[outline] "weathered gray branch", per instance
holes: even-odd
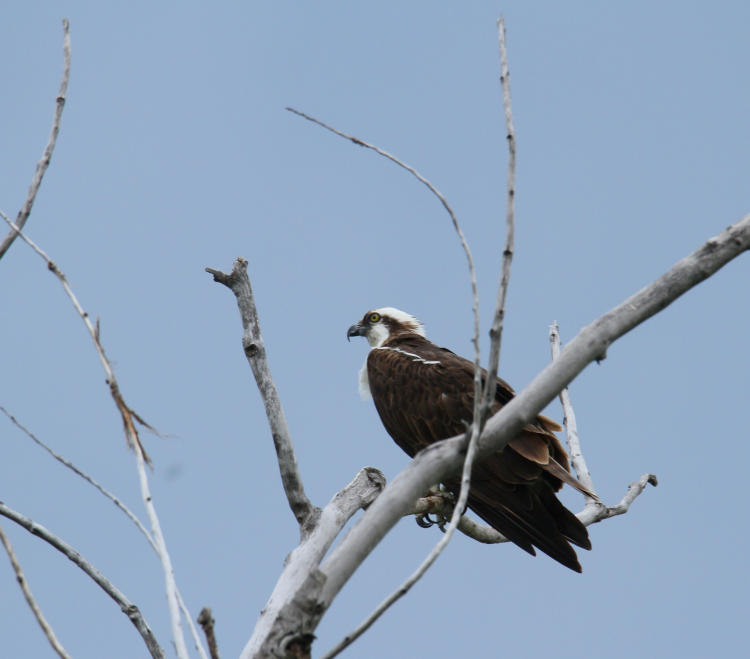
[[[501,70],[501,84],[509,155],[506,188],[506,239],[502,260],[501,277],[498,287],[495,310],[490,331],[491,340],[486,380],[481,409],[482,419],[486,417],[494,401],[496,386],[496,377],[499,366],[506,300],[514,251],[515,217],[515,190],[516,144],[515,130],[513,121],[509,70],[508,66],[504,17],[498,18],[498,40]]]
[[[619,504],[609,507],[594,501],[588,501],[584,510],[576,515],[586,527],[614,516],[625,514],[635,499],[643,492],[647,485],[658,486],[658,481],[656,475],[650,473],[646,473],[637,481],[630,483],[627,491]]]
[[[62,77],[57,97],[53,122],[48,142],[38,163],[24,204],[17,216],[15,223],[18,229],[22,229],[29,217],[38,191],[45,173],[50,163],[60,128],[62,112],[64,108],[70,75],[71,61],[71,47],[69,29],[69,23],[67,19],[63,19],[63,57],[64,61]],[[0,260],[18,236],[15,230],[11,230],[5,237],[0,245]]]
[[[83,571],[115,601],[123,612],[130,620],[142,637],[151,656],[155,659],[164,659],[164,653],[137,606],[129,601],[112,583],[75,549],[44,527],[0,502],[0,514],[13,521],[34,535],[42,539],[62,553]]]
[[[130,519],[144,536],[152,547],[158,554],[158,550],[154,541],[149,532],[135,514],[126,506],[122,502],[118,497],[109,491],[94,479],[68,460],[54,451],[42,441],[26,427],[15,418],[4,406],[0,405],[0,412],[6,415],[13,424],[39,446],[49,453],[53,458],[90,484],[106,497]]]
[[[479,458],[500,449],[590,363],[604,359],[608,348],[614,341],[668,305],[750,247],[750,214],[707,242],[692,254],[681,260],[662,276],[583,329],[563,350],[558,359],[549,365],[520,393],[489,420],[480,440]],[[464,436],[449,439],[426,448],[391,482],[342,541],[321,564],[319,577],[309,580],[279,615],[287,619],[286,629],[303,629],[310,635],[341,588],[367,556],[399,519],[409,511],[428,488],[458,470],[463,462]],[[647,474],[639,485],[631,490],[620,505],[612,509],[612,515],[622,512],[650,479]],[[594,518],[601,514],[590,511]]]
[[[264,404],[274,443],[283,487],[290,507],[299,525],[303,536],[312,528],[320,511],[312,505],[305,492],[298,466],[291,437],[280,398],[269,368],[252,289],[247,272],[247,261],[242,258],[236,258],[230,275],[208,267],[204,269],[213,276],[215,281],[227,286],[236,296],[243,327],[242,346],[253,373]]]
[[[343,489],[335,495],[322,511],[313,529],[287,557],[282,574],[261,614],[252,636],[243,650],[241,659],[260,657],[283,656],[292,650],[290,643],[299,653],[292,656],[308,656],[319,613],[315,599],[298,598],[298,594],[306,589],[319,590],[323,577],[317,568],[321,560],[349,519],[361,508],[367,508],[384,488],[386,479],[378,469],[366,467]],[[315,624],[310,628],[306,622],[314,620]]]
[[[16,577],[17,582],[22,591],[23,595],[49,643],[61,659],[70,659],[70,655],[66,651],[56,636],[53,630],[45,618],[31,591],[22,569],[13,549],[12,545],[0,525],[0,543],[4,546],[7,553]]]
[[[610,507],[587,497],[587,503],[583,510],[575,514],[586,527],[614,516],[625,514],[633,502],[644,490],[648,484],[654,486],[658,484],[657,478],[654,474],[646,473],[637,481],[630,483],[627,492],[618,504]],[[467,516],[463,515],[458,526],[459,530],[476,541],[487,544],[496,544],[509,542],[507,538],[490,526],[482,524]],[[434,514],[439,517],[451,514],[453,510],[453,503],[443,496],[433,495],[420,498],[409,514]]]
[[[572,465],[578,479],[585,488],[591,492],[596,492],[593,481],[582,453],[577,428],[577,424],[568,389],[566,386],[561,391],[559,396],[564,415],[564,423],[569,454]],[[558,326],[556,321],[549,329],[552,358],[557,359],[560,353],[561,343]],[[594,499],[586,495],[586,505],[597,503]]]

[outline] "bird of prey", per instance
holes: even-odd
[[[464,433],[473,416],[474,382],[474,363],[427,340],[421,321],[398,309],[387,307],[368,311],[361,320],[348,329],[347,337],[364,336],[372,346],[360,374],[360,393],[365,397],[371,395],[378,413],[388,433],[410,457],[434,442]],[[581,573],[581,567],[571,543],[585,549],[591,548],[586,528],[554,495],[566,482],[589,496],[595,496],[570,475],[567,454],[553,432],[561,429],[557,423],[540,415],[499,451],[477,462],[473,468],[467,506],[504,536],[534,556],[536,547],[570,569]],[[498,377],[493,414],[514,397],[514,390]],[[445,479],[444,485],[457,497],[460,489],[460,476]]]

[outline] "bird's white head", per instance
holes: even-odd
[[[389,338],[402,333],[413,333],[424,337],[425,333],[422,322],[410,314],[392,307],[384,307],[368,311],[359,322],[349,328],[347,332],[347,338],[354,336],[364,336],[373,348],[382,346]]]

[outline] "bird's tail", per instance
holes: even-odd
[[[472,492],[469,497],[469,507],[490,525],[527,552],[534,555],[536,547],[563,565],[577,572],[583,571],[571,543],[585,549],[590,549],[591,545],[586,528],[557,498],[548,483],[541,481],[532,486],[520,487],[509,492],[499,489],[489,499],[484,491],[478,496]]]

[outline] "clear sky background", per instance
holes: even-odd
[[[61,71],[61,17],[70,18],[74,67],[58,145],[26,230],[63,268],[89,314],[101,319],[102,337],[128,403],[167,437],[144,437],[155,466],[151,483],[182,592],[194,616],[205,604],[213,608],[223,657],[239,654],[298,534],[282,492],[263,409],[240,345],[241,329],[233,296],[203,271],[205,266],[229,270],[235,256],[247,257],[272,369],[286,409],[306,488],[320,506],[367,464],[393,478],[408,462],[357,390],[357,374],[367,352],[364,341],[346,343],[345,330],[370,307],[397,306],[422,318],[433,341],[470,356],[471,302],[465,260],[447,214],[422,185],[388,162],[283,111],[289,104],[389,150],[416,167],[446,195],[457,213],[477,260],[485,350],[503,245],[506,161],[495,20],[506,15],[518,152],[516,245],[501,363],[501,374],[519,390],[549,361],[547,325],[559,320],[564,341],[750,210],[750,6],[745,2],[634,2],[623,3],[560,2],[255,3],[7,3],[0,12],[0,208],[15,217],[48,135]],[[603,364],[590,366],[571,386],[581,437],[597,489],[608,504],[618,503],[629,483],[650,470],[660,478],[625,515],[590,528],[594,551],[581,553],[582,576],[509,545],[487,547],[458,535],[426,577],[344,656],[355,657],[739,657],[750,613],[747,508],[750,259],[743,256],[613,346]],[[43,439],[142,512],[133,460],[89,338],[57,281],[19,240],[0,263],[0,402]],[[110,504],[0,417],[0,499],[67,539],[139,605],[170,655],[169,625],[159,562],[133,525]],[[2,518],[42,609],[72,656],[118,659],[146,656],[142,641],[114,603],[62,555]],[[314,650],[319,655],[348,632],[422,560],[440,534],[404,519],[357,572],[320,624]],[[6,559],[0,554],[0,633],[3,657],[46,657],[52,654],[23,600]],[[583,500],[569,491],[563,499],[576,511]]]

